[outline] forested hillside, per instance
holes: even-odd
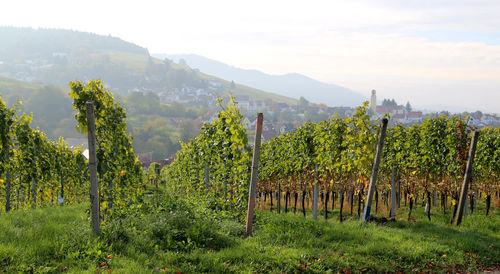
[[[215,108],[215,97],[233,93],[236,97],[249,96],[257,100],[295,104],[295,100],[220,79],[172,62],[168,59],[162,60],[151,57],[147,49],[114,37],[61,29],[40,29],[5,27],[0,27],[0,93],[9,106],[21,100],[23,112],[33,112],[33,126],[38,127],[46,133],[49,138],[56,139],[60,136],[67,138],[77,138],[82,136],[75,131],[71,101],[68,95],[68,83],[76,79],[87,81],[93,79],[100,79],[126,109],[129,132],[133,135],[135,151],[139,154],[150,153],[155,160],[173,155],[180,148],[178,140],[186,141],[195,135],[206,115],[210,116],[210,108]],[[173,97],[178,101],[160,102],[168,96]],[[202,98],[197,97],[195,92],[209,95]]]
[[[26,112],[34,114],[32,123],[34,127],[40,127],[46,133],[48,137],[55,140],[59,136],[63,136],[67,138],[80,136],[75,130],[75,125],[73,117],[73,109],[71,105],[71,100],[64,89],[56,86],[34,83],[30,83],[16,80],[0,76],[0,95],[5,100],[7,105],[10,106],[20,101],[22,109]]]

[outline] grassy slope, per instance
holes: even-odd
[[[146,68],[148,63],[148,56],[146,55],[128,52],[120,51],[100,50],[90,54],[89,55],[94,61],[98,61],[100,59],[109,57],[110,62],[117,64],[124,65],[128,69],[132,70],[137,73],[143,72]]]
[[[298,101],[295,99],[283,96],[273,93],[264,91],[247,86],[236,83],[235,88],[232,92],[237,98],[239,94],[252,97],[255,100],[269,101],[280,102],[286,103],[290,105],[296,105]],[[223,79],[201,73],[199,73],[201,78],[213,80],[221,83],[226,90],[230,90],[230,86],[231,82]]]
[[[3,76],[0,75],[0,88],[3,88],[11,90],[12,89],[16,89],[20,88],[25,89],[34,90],[42,88],[44,86],[43,84],[35,83],[31,83],[17,80]]]
[[[241,235],[243,225],[232,222],[221,223],[220,232],[227,238],[222,245],[184,251],[172,249],[164,251],[157,247],[150,251],[143,249],[151,243],[145,243],[145,238],[130,239],[111,250],[102,247],[102,243],[91,239],[85,205],[68,206],[12,212],[0,215],[0,271],[6,269],[46,271],[59,271],[67,267],[69,272],[82,272],[111,269],[119,273],[149,272],[153,270],[192,272],[247,272],[258,271],[295,272],[299,271],[318,272],[346,270],[351,271],[401,271],[422,270],[438,271],[475,270],[500,264],[500,215],[497,209],[489,218],[477,215],[468,217],[459,229],[445,224],[448,217],[436,214],[431,222],[426,221],[422,208],[417,208],[415,215],[417,222],[399,221],[382,225],[372,223],[365,225],[356,220],[350,220],[340,223],[334,219],[314,221],[291,213],[279,215],[259,210],[254,237],[244,239]],[[155,231],[155,225],[147,224],[151,229]]]
[[[49,88],[52,89],[57,90],[63,93],[62,88],[52,86],[39,83],[33,83],[22,81],[17,80],[0,75],[0,93],[4,100],[9,99],[10,103],[15,103],[18,97],[25,100],[33,93],[37,91]]]
[[[68,246],[74,243],[73,240],[77,237],[82,240],[89,239],[89,230],[87,224],[87,215],[85,212],[86,205],[76,205],[72,206],[48,208],[32,210],[24,210],[14,211],[6,214],[2,213],[0,220],[0,260],[0,270],[4,271],[13,267],[18,271],[29,270],[33,267],[35,270],[50,269],[56,270],[57,266],[61,267],[68,266],[74,268],[85,269],[86,264],[67,257],[62,251],[64,245]],[[93,268],[93,263],[89,262],[90,267]]]

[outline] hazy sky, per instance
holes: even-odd
[[[37,1],[9,0],[2,3],[0,11],[0,25],[71,29],[115,36],[148,48],[151,53],[194,53],[218,60],[234,66],[276,74],[296,72],[327,82],[342,85],[369,95],[371,89],[376,89],[380,98],[394,98],[402,104],[409,100],[413,105],[422,107],[435,105],[454,106],[500,113],[500,0],[454,0],[308,1],[276,1],[268,0],[236,1],[187,1],[123,1],[96,0],[76,1]]]

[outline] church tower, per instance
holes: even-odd
[[[370,107],[373,113],[376,114],[376,90],[372,90],[371,98],[371,102]]]

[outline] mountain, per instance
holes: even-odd
[[[302,96],[308,100],[317,103],[324,103],[331,106],[357,106],[367,99],[364,95],[344,87],[321,82],[297,73],[293,73],[282,75],[271,75],[255,70],[242,69],[230,66],[226,64],[197,55],[191,54],[172,55],[166,54],[152,54],[158,58],[163,59],[167,58],[178,62],[182,59],[191,67],[212,75],[239,83],[285,96],[298,99]]]
[[[85,81],[101,78],[108,89],[117,94],[127,94],[133,91],[151,91],[158,93],[179,90],[185,88],[209,90],[211,83],[216,82],[218,87],[212,91],[219,95],[226,95],[230,92],[237,96],[242,95],[250,96],[260,100],[266,100],[291,104],[296,104],[296,100],[239,84],[232,86],[230,82],[172,62],[168,60],[160,60],[151,56],[147,49],[115,37],[61,29],[41,29],[6,27],[0,27],[0,75],[28,82],[38,82],[62,87],[66,87],[70,81],[77,79]]]
[[[30,82],[35,81],[58,86],[66,87],[69,81],[76,79],[87,80],[97,78],[103,78],[110,88],[124,91],[131,86],[134,86],[144,78],[141,72],[146,68],[149,60],[149,53],[146,49],[111,36],[102,36],[89,33],[58,29],[40,29],[5,27],[0,27],[0,74],[9,77]]]

